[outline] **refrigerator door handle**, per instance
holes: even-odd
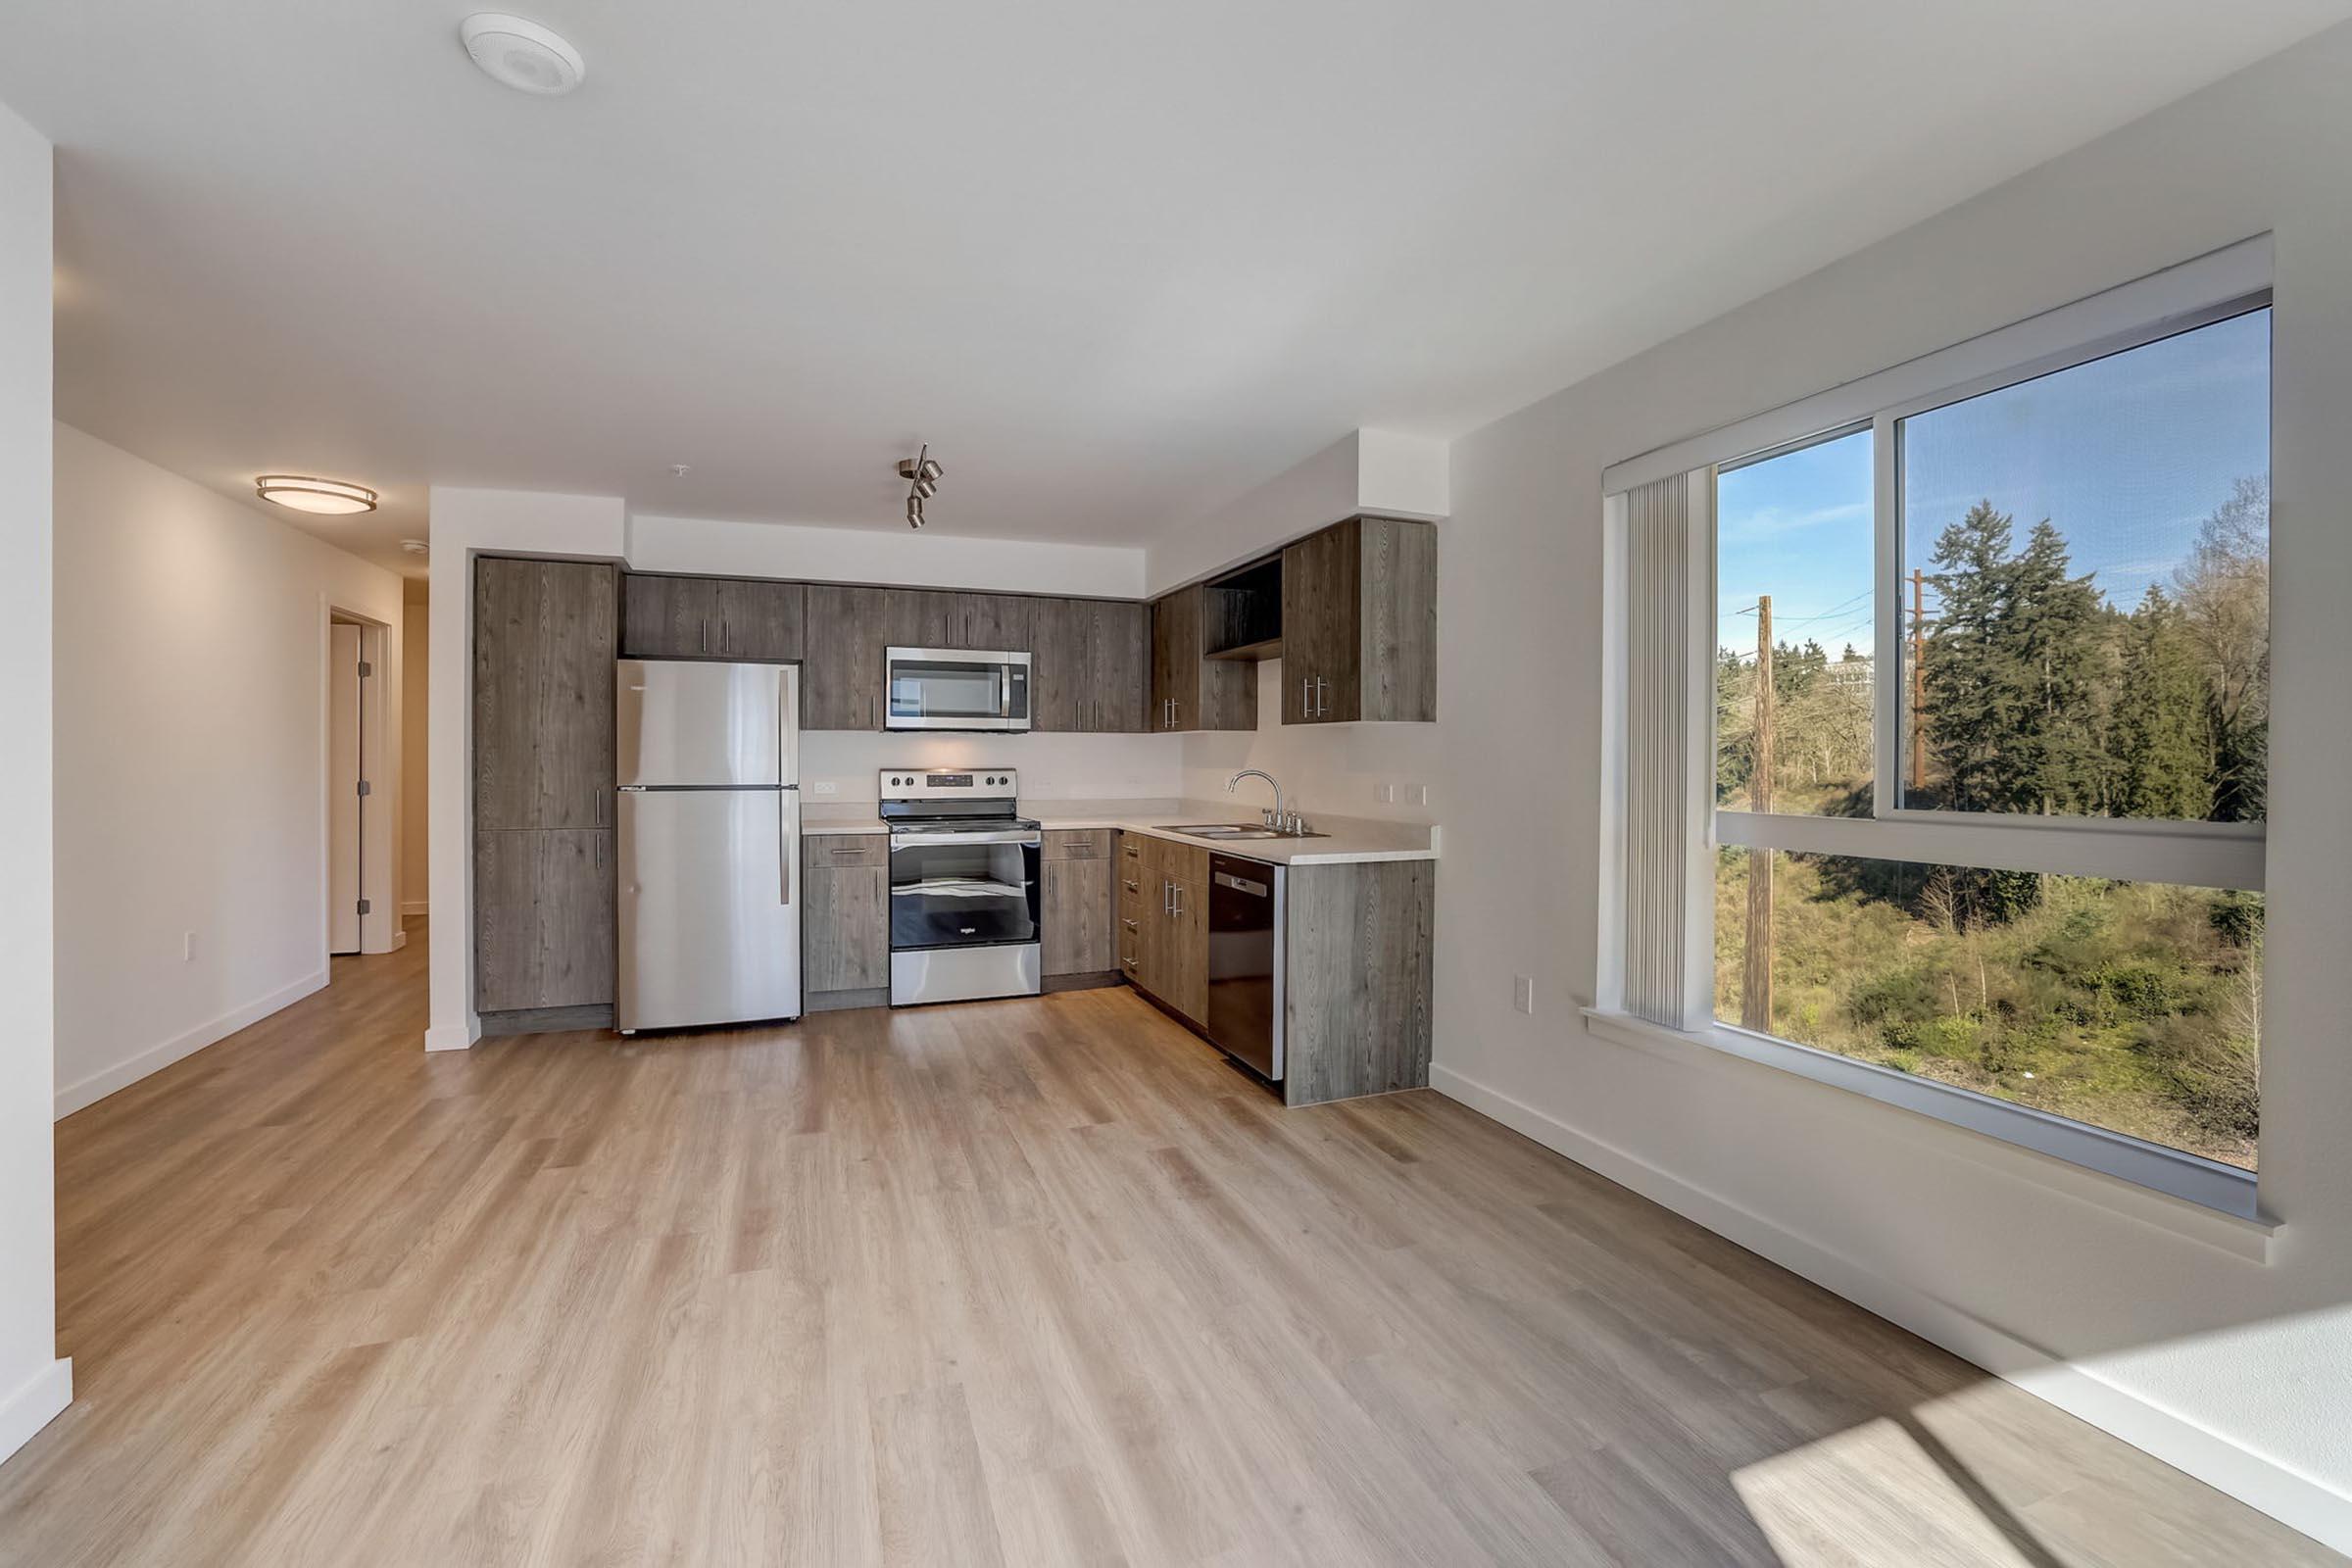
[[[788,906],[793,902],[792,867],[796,845],[793,820],[794,791],[779,788],[776,792],[779,811],[779,903]]]

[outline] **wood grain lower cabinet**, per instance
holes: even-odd
[[[609,829],[496,829],[477,831],[475,849],[475,1008],[482,1013],[610,1004],[614,998],[614,834]]]
[[[1115,938],[1117,901],[1116,858],[1110,850],[1114,834],[1107,830],[1050,830],[1043,835],[1042,869],[1042,971],[1048,977],[1105,973],[1120,968]]]
[[[1194,1023],[1205,1023],[1207,1008],[1207,929],[1208,851],[1140,834],[1123,834],[1119,862],[1120,966],[1131,982]]]
[[[812,998],[828,993],[886,991],[890,983],[889,962],[887,838],[879,834],[807,835],[804,840],[803,918],[804,995]]]
[[[1285,1102],[1298,1105],[1427,1086],[1431,1059],[1435,861],[1388,861],[1293,866],[1286,873]]]

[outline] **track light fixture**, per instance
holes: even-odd
[[[897,466],[897,474],[910,482],[906,505],[906,519],[911,528],[920,529],[924,524],[924,503],[937,492],[938,482],[945,472],[939,461],[929,459],[927,442],[920,449],[916,458],[901,461]]]

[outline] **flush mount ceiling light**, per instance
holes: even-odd
[[[906,505],[906,519],[910,528],[920,529],[924,524],[924,503],[935,494],[945,468],[935,460],[929,460],[927,443],[921,447],[916,458],[900,462],[895,468],[899,475],[910,481]]]
[[[376,510],[377,492],[360,485],[313,476],[266,473],[255,480],[257,492],[262,498],[294,510],[322,514],[350,514]]]
[[[501,13],[480,13],[467,18],[461,24],[461,38],[469,56],[484,73],[503,84],[533,95],[558,96],[573,90],[585,77],[584,62],[577,50],[553,30],[522,18]]]

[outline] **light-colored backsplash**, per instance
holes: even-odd
[[[1280,779],[1287,804],[1311,818],[1342,816],[1372,821],[1438,823],[1446,821],[1447,804],[1439,791],[1442,725],[1425,723],[1372,723],[1285,725],[1280,722],[1283,663],[1277,659],[1259,663],[1259,728],[1253,732],[1200,732],[1185,736],[1180,790],[1189,801],[1225,800],[1225,782],[1239,769],[1257,766]],[[1245,780],[1237,795],[1250,811],[1271,804],[1271,791],[1260,781]],[[1384,784],[1397,798],[1384,801],[1379,794]]]
[[[1172,798],[1178,795],[1184,756],[1182,736],[1036,733],[1012,735],[886,733],[854,731],[811,731],[802,737],[803,797],[806,804],[872,804],[877,800],[877,773],[889,767],[1018,768],[1021,796],[1034,800]],[[818,790],[826,782],[837,787],[830,796]]]

